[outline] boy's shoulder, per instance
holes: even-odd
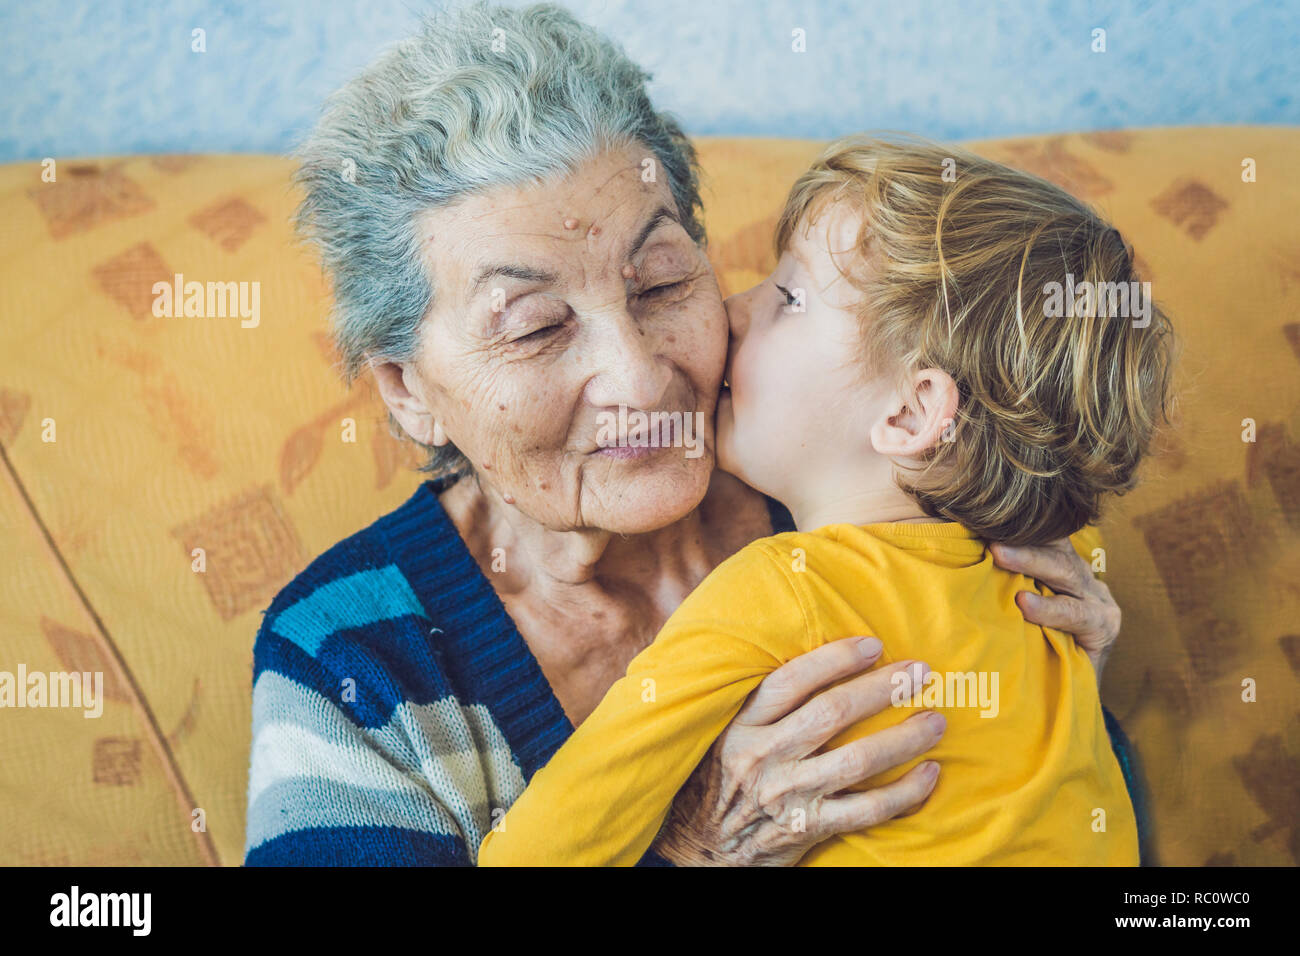
[[[790,530],[755,539],[719,564],[709,576],[719,581],[741,579],[747,579],[759,586],[770,586],[784,582],[793,589],[797,589],[798,576],[809,569],[809,559],[813,556],[824,556],[832,550],[844,545],[832,531],[825,528],[811,531]]]
[[[682,601],[666,623],[664,629],[692,631],[700,629],[725,631],[763,644],[763,634],[785,635],[795,629],[801,633],[807,628],[806,600],[798,583],[797,569],[790,562],[792,545],[785,539],[798,534],[791,532],[752,541],[719,563]]]
[[[1096,553],[1098,549],[1104,550],[1104,543],[1099,527],[1088,525],[1071,535],[1069,540],[1076,553],[1084,560],[1091,564],[1098,557]]]

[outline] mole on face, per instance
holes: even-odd
[[[503,499],[505,503],[510,504],[514,504],[515,500],[513,496],[507,493],[503,495]]]
[[[568,217],[563,222],[563,227],[567,230],[572,230],[577,228],[579,224],[578,218]]]
[[[630,280],[635,280],[637,276],[637,271],[634,265],[628,263],[623,267],[622,272],[623,277]]]

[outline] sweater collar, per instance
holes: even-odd
[[[384,531],[392,555],[433,623],[430,643],[463,705],[480,704],[487,708],[511,748],[527,780],[546,762],[574,730],[539,665],[491,584],[477,564],[439,500],[439,483],[427,480],[392,516]]]

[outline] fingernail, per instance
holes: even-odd
[[[922,769],[922,772],[926,778],[932,779],[938,775],[939,767],[938,763],[935,761],[927,761],[921,765]]]
[[[936,711],[930,711],[925,714],[925,718],[928,724],[937,732],[942,731],[946,726],[946,720],[943,715]]]
[[[906,668],[909,676],[919,684],[926,676],[931,671],[927,663],[915,660],[907,661]]]
[[[878,638],[872,637],[868,637],[861,639],[858,643],[858,649],[864,658],[871,659],[879,655],[883,648],[883,644]]]
[[[926,676],[929,671],[928,665],[923,662],[915,660],[909,660],[898,664],[899,668],[905,675],[904,681],[899,685],[900,690],[910,695],[917,694],[922,690]]]

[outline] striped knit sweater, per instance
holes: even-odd
[[[253,715],[245,865],[473,865],[482,837],[573,730],[529,649],[439,502],[439,483],[427,481],[399,508],[329,549],[279,593],[265,613],[254,648]],[[768,499],[776,531],[794,528],[783,506]],[[1132,791],[1127,748],[1116,746]],[[665,865],[652,852],[642,864]]]
[[[471,865],[485,833],[574,729],[501,602],[438,501],[439,483],[426,481],[404,505],[326,551],[276,596],[263,618],[254,649],[253,722],[245,848],[245,865]],[[664,863],[651,853],[646,864]]]

